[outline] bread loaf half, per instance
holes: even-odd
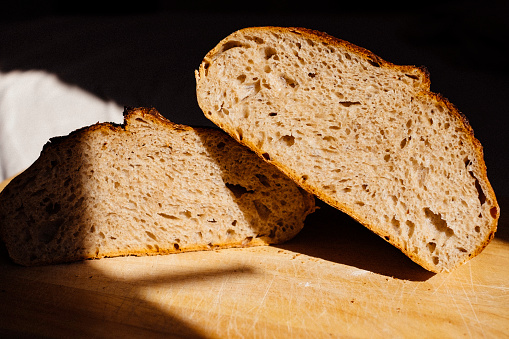
[[[125,112],[124,125],[98,124],[73,132],[69,136],[52,139],[44,148],[38,160],[29,168],[13,180],[0,194],[0,225],[2,237],[13,260],[21,265],[35,265],[123,255],[144,255],[279,243],[291,238],[299,232],[307,215],[314,210],[314,197],[301,189],[273,166],[266,163],[249,150],[218,129],[201,129],[171,123],[153,109],[132,109]]]
[[[430,91],[430,83],[426,69],[409,66],[398,66],[385,61],[369,51],[323,33],[301,28],[258,27],[240,30],[227,37],[207,54],[196,73],[198,103],[207,117],[239,141],[248,146],[268,162],[273,164],[304,188],[329,204],[345,212],[401,250],[412,259],[430,271],[438,272],[449,271],[479,253],[494,235],[499,215],[499,207],[487,177],[482,148],[465,117],[445,98]]]

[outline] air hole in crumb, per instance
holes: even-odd
[[[439,264],[439,258],[436,256],[434,256],[433,259],[432,258],[434,264],[437,265]]]
[[[349,107],[353,105],[360,105],[361,103],[357,101],[340,101],[339,104],[345,107]]]
[[[242,195],[249,193],[254,193],[254,191],[253,190],[249,190],[241,185],[237,184],[235,184],[225,183],[226,187],[232,192],[236,199],[237,198],[238,199],[242,197]]]
[[[290,146],[294,145],[295,141],[295,137],[288,135],[282,136],[280,140],[288,146]]]
[[[231,224],[233,225],[231,226],[236,226],[238,221],[237,220],[233,220]]]
[[[257,174],[254,176],[256,176],[262,185],[266,187],[270,187],[271,186],[268,179],[265,175],[261,174]]]
[[[480,227],[478,226],[475,227],[475,232],[480,233]]]
[[[150,124],[148,122],[141,118],[136,118],[135,121],[146,124]]]
[[[372,66],[376,67],[380,67],[380,64],[377,62],[373,60],[368,60],[368,61]]]
[[[306,175],[304,175],[301,177],[303,181],[304,181],[308,180],[308,176]]]
[[[267,47],[264,49],[265,59],[269,59],[273,56],[277,54],[277,52],[275,48],[269,47]]]
[[[263,153],[262,156],[265,160],[270,161],[271,159],[269,154],[267,153]]]
[[[478,198],[480,202],[481,206],[482,205],[486,202],[486,197],[480,185],[479,181],[472,171],[469,171],[469,174],[473,177],[475,181],[474,183],[475,187],[478,192]]]
[[[427,247],[430,253],[433,253],[435,251],[436,247],[436,243],[432,242],[429,242],[427,245]]]
[[[435,227],[437,231],[444,232],[448,238],[449,237],[453,235],[454,235],[454,230],[448,227],[447,223],[443,218],[442,220],[441,214],[437,214],[432,211],[428,208],[424,208],[425,215],[429,222]]]
[[[186,210],[182,212],[179,213],[185,216],[186,218],[190,218],[192,217],[192,213],[188,210]]]
[[[174,242],[174,246],[173,244],[175,250],[177,250],[177,252],[180,248],[179,244],[175,243]]]
[[[221,53],[233,48],[240,47],[242,47],[247,46],[242,43],[238,41],[230,41],[226,43],[222,46]]]
[[[493,207],[490,209],[490,213],[492,217],[492,218],[496,218],[498,213],[497,207]]]
[[[406,146],[407,142],[407,139],[406,138],[402,140],[400,144],[400,148],[402,149]]]
[[[237,80],[241,83],[243,83],[245,81],[246,77],[246,75],[244,74],[240,75],[237,77]]]
[[[59,212],[61,208],[61,205],[58,203],[50,203],[46,206],[45,210],[49,215],[55,214]]]
[[[298,83],[293,79],[284,74],[280,76],[280,79],[284,80],[286,84],[292,88],[294,88],[298,86]]]
[[[313,78],[317,75],[314,73],[308,73],[308,76],[312,78]]]
[[[267,115],[271,116],[277,116],[277,113],[276,112],[272,112]]]
[[[170,219],[174,220],[179,218],[173,215],[171,215],[164,213],[157,213],[157,214],[166,219]]]
[[[270,215],[272,212],[268,207],[259,201],[258,200],[254,200],[253,202],[258,214],[262,220],[267,220]]]
[[[144,232],[148,235],[147,236],[156,241],[157,241],[157,239],[155,235],[151,232],[147,231]]]

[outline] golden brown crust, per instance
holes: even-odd
[[[209,245],[193,246],[189,246],[179,250],[170,247],[166,248],[160,248],[157,250],[151,250],[146,248],[130,249],[127,251],[112,251],[98,255],[91,255],[86,257],[82,255],[78,255],[74,257],[67,257],[61,260],[60,259],[42,260],[35,263],[29,263],[19,260],[15,257],[10,257],[16,264],[24,266],[38,266],[54,264],[60,264],[83,260],[90,260],[106,258],[133,256],[151,256],[173,254],[187,252],[207,251],[219,249],[238,248],[246,248],[260,246],[271,245],[275,243],[267,237],[257,238],[248,243],[238,242],[225,243]]]
[[[477,140],[467,118],[451,103],[441,94],[430,91],[430,80],[428,71],[423,67],[395,65],[384,60],[368,50],[319,31],[297,27],[250,27],[235,32],[223,40],[206,55],[196,74],[197,85],[201,76],[207,76],[206,70],[217,53],[221,52],[223,44],[241,35],[247,35],[251,33],[265,32],[298,34],[315,42],[321,42],[346,49],[365,59],[376,67],[383,67],[406,73],[412,78],[420,80],[419,86],[416,90],[417,95],[430,99],[439,105],[445,106],[458,121],[460,121],[477,155],[477,167],[483,178],[479,178],[486,186],[484,190],[488,195],[496,211],[490,231],[484,240],[480,242],[476,250],[471,253],[470,257],[466,257],[464,261],[457,264],[457,266],[480,253],[490,241],[496,229],[499,216],[499,207],[493,190],[488,180],[481,143]],[[239,142],[249,147],[259,156],[266,161],[273,164],[304,189],[313,194],[330,205],[346,213],[369,229],[382,237],[387,237],[380,228],[374,225],[364,217],[358,214],[343,203],[333,199],[323,192],[316,188],[311,186],[289,167],[282,163],[267,158],[263,156],[264,151],[260,149],[253,143],[245,139],[240,139],[235,129],[215,121],[218,125]],[[424,261],[417,255],[405,249],[405,245],[392,238],[391,243],[402,251],[413,260],[430,271],[439,272],[436,267],[431,265]],[[449,270],[455,268],[450,266]]]
[[[409,65],[396,65],[385,60],[368,50],[344,40],[332,36],[324,32],[300,27],[285,27],[268,26],[264,27],[250,27],[239,30],[233,33],[224,39],[210,51],[207,54],[204,58],[204,62],[200,66],[200,73],[204,72],[206,68],[206,64],[212,60],[217,53],[221,51],[223,45],[227,40],[231,40],[236,34],[242,34],[251,32],[268,31],[278,33],[292,33],[301,35],[312,40],[324,42],[333,46],[345,48],[369,61],[371,64],[375,64],[381,67],[391,68],[399,71],[411,73],[408,75],[421,79],[420,87],[424,91],[429,91],[430,85],[429,73],[425,67],[420,67]]]
[[[19,229],[10,220],[9,224],[0,222],[0,236],[8,246],[9,252],[13,261],[21,265],[29,266],[68,262],[78,260],[108,257],[153,255],[237,247],[249,247],[279,243],[293,237],[301,228],[305,217],[315,209],[314,197],[306,193],[301,195],[303,206],[293,213],[303,214],[299,225],[292,225],[291,229],[276,237],[266,234],[260,234],[256,237],[247,237],[238,241],[238,237],[230,239],[226,237],[217,243],[192,243],[174,247],[173,245],[166,247],[161,246],[145,247],[139,244],[134,247],[111,250],[104,250],[95,253],[91,251],[85,252],[74,252],[68,253],[64,256],[59,255],[30,259],[24,253],[19,257],[19,251],[24,252],[16,247],[13,251],[12,238],[18,239],[23,231]],[[100,123],[73,131],[68,136],[55,138],[45,145],[44,149],[38,161],[19,176],[15,177],[0,194],[0,200],[4,202],[13,202],[13,197],[20,198],[24,202],[20,195],[19,188],[28,187],[35,182],[38,174],[42,173],[40,170],[43,158],[47,159],[51,154],[60,149],[59,146],[78,145],[83,137],[93,133],[104,131],[109,134],[128,131],[133,127],[135,120],[149,121],[151,126],[158,125],[167,130],[171,129],[175,131],[209,131],[213,128],[198,128],[174,123],[166,119],[153,108],[129,108],[124,110],[124,123],[121,125],[109,123]],[[200,135],[215,137],[226,142],[229,138],[215,127],[215,134],[201,133]],[[0,218],[11,210],[12,206],[6,209],[3,203],[0,207]]]

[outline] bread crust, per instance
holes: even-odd
[[[64,255],[47,253],[40,257],[35,257],[28,259],[24,252],[16,245],[25,232],[30,232],[13,224],[12,217],[7,222],[4,217],[13,213],[16,208],[23,209],[24,201],[20,202],[21,206],[9,203],[24,193],[24,188],[30,186],[40,170],[38,163],[43,158],[54,150],[58,150],[60,146],[79,143],[85,136],[105,132],[112,133],[129,132],[133,127],[133,120],[140,119],[151,122],[152,126],[158,125],[167,130],[182,131],[201,131],[204,135],[213,130],[215,135],[223,133],[216,128],[201,127],[201,128],[173,123],[165,118],[154,108],[141,107],[141,108],[126,107],[124,114],[124,124],[106,123],[98,123],[94,125],[78,129],[65,136],[52,138],[43,148],[39,159],[28,169],[14,178],[0,193],[0,217],[5,220],[0,220],[0,236],[6,244],[12,260],[18,264],[27,266],[53,264],[86,259],[95,259],[107,257],[157,255],[193,251],[209,250],[240,247],[248,247],[273,244],[285,241],[297,234],[300,229],[306,216],[315,210],[315,203],[313,195],[300,191],[303,207],[301,211],[294,210],[295,214],[302,212],[301,225],[294,224],[291,230],[279,233],[277,237],[269,234],[261,234],[255,237],[239,238],[228,238],[221,242],[187,244],[183,246],[156,246],[147,248],[143,243],[133,245],[128,248],[119,248],[115,250],[104,250],[94,253],[90,251],[75,253],[69,252]],[[58,203],[64,203],[58,199]],[[30,251],[36,251],[33,247]]]
[[[244,138],[240,138],[234,127],[223,123],[206,114],[209,109],[202,101],[200,90],[201,80],[208,76],[207,70],[217,55],[221,53],[224,45],[230,41],[237,39],[239,35],[255,34],[261,32],[267,32],[287,34],[296,34],[316,42],[323,42],[332,46],[345,48],[352,53],[354,53],[377,67],[381,67],[408,73],[410,77],[420,80],[416,96],[431,100],[447,108],[456,119],[460,121],[477,154],[476,161],[477,170],[481,175],[480,180],[485,184],[484,191],[492,202],[493,206],[491,212],[493,219],[489,231],[484,238],[472,252],[454,267],[440,269],[423,260],[420,256],[405,249],[405,245],[395,239],[390,239],[391,243],[398,248],[414,261],[428,270],[435,272],[451,271],[458,266],[482,252],[494,236],[497,226],[500,210],[492,187],[488,180],[482,145],[474,136],[474,132],[467,118],[447,99],[442,94],[431,92],[429,74],[426,68],[407,65],[406,66],[396,65],[384,60],[370,51],[346,41],[333,37],[324,32],[298,27],[278,27],[268,26],[266,27],[251,27],[239,30],[224,39],[206,55],[195,74],[197,85],[197,92],[198,102],[205,115],[239,142],[249,147],[264,160],[274,165],[303,188],[328,204],[346,213],[369,229],[387,240],[389,236],[379,227],[371,222],[364,216],[356,212],[340,201],[334,199],[326,193],[307,183],[302,177],[286,164],[264,156],[264,150],[259,148],[256,144]]]

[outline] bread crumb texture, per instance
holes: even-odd
[[[400,249],[412,259],[427,269],[436,272],[449,271],[479,253],[493,237],[499,216],[499,208],[492,188],[488,180],[481,146],[465,117],[441,95],[430,92],[428,74],[424,68],[394,65],[364,49],[322,33],[301,28],[255,27],[238,31],[227,37],[206,55],[196,74],[198,101],[206,117],[253,150],[265,160],[275,165],[301,186],[333,206],[345,212]]]
[[[274,167],[260,159],[246,147],[238,143],[220,130],[193,128],[171,123],[154,110],[142,108],[126,110],[124,125],[99,124],[76,131],[65,137],[53,139],[45,146],[38,160],[27,170],[12,181],[0,195],[0,227],[10,255],[15,262],[25,265],[35,265],[111,256],[161,254],[185,251],[260,245],[283,242],[297,234],[303,226],[305,217],[314,210],[314,197],[303,190]]]

